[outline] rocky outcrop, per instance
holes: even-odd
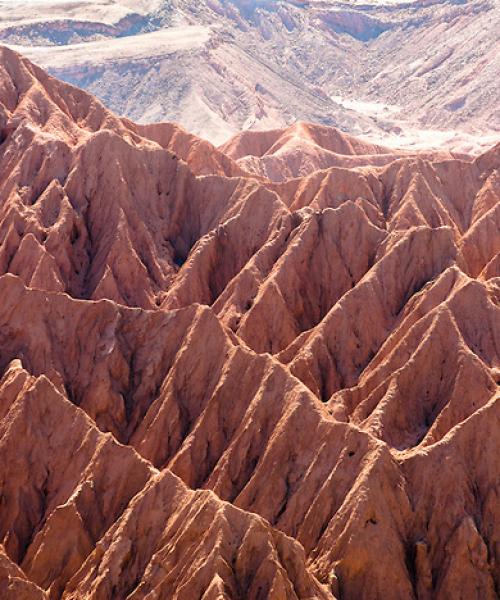
[[[231,159],[172,125],[140,126],[116,117],[88,95],[53,79],[9,50],[1,51],[0,82],[0,593],[9,598],[246,598],[307,599],[494,598],[498,591],[499,324],[498,148],[474,160],[426,155],[393,157],[385,164],[319,169],[278,183],[243,172],[237,164],[238,146],[264,155],[275,144],[287,146],[289,133],[240,136]],[[359,143],[333,130],[308,128],[316,143],[359,158]]]
[[[142,125],[127,121],[127,125],[141,136],[156,142],[162,147],[172,152],[179,158],[188,163],[191,171],[196,175],[223,175],[229,177],[235,177],[247,175],[243,169],[235,161],[208,142],[186,131],[179,125],[172,123],[165,123]]]
[[[5,552],[4,548],[0,546],[0,592],[5,600],[47,600],[47,596],[42,589],[37,586],[32,582],[28,580],[23,572],[8,556]]]
[[[303,599],[314,598],[325,600],[334,598],[305,570],[305,557],[301,547],[283,534],[273,530],[263,519],[220,501],[212,492],[188,490],[182,482],[167,469],[154,478],[132,502],[123,517],[113,526],[97,548],[66,588],[64,598],[145,598],[153,593],[157,598],[238,598]]]
[[[21,565],[28,578],[47,591],[51,598],[60,597],[64,585],[80,566],[97,541],[122,512],[129,501],[144,485],[151,476],[151,467],[130,449],[119,446],[110,435],[102,435],[85,414],[70,404],[44,376],[34,378],[23,369],[19,361],[15,361],[7,370],[2,381],[2,420],[0,432],[0,452],[2,456],[2,482],[1,537],[8,555]],[[15,462],[9,456],[14,444],[16,448]],[[58,423],[57,431],[53,430],[54,423]],[[10,407],[4,406],[11,399]]]
[[[239,166],[246,171],[277,181],[309,175],[317,170],[343,166],[349,168],[370,165],[383,165],[394,161],[401,153],[395,154],[393,150],[367,142],[341,132],[333,128],[306,123],[298,122],[288,128],[261,132],[247,131],[240,133],[220,147],[221,151],[236,160]]]
[[[0,452],[2,456],[2,480],[1,535],[8,554],[0,554],[0,578],[7,597],[40,598],[121,598],[132,594],[141,598],[154,591],[159,598],[181,597],[190,598],[194,595],[259,598],[333,598],[306,570],[303,550],[297,543],[274,530],[262,519],[222,502],[213,493],[191,491],[167,469],[160,474],[131,449],[118,444],[111,435],[101,433],[83,411],[73,405],[43,376],[33,378],[16,359],[7,369],[1,383],[2,417],[0,425]],[[16,438],[16,460],[7,458]],[[25,575],[11,560],[22,564]]]

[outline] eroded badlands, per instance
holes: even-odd
[[[346,136],[331,128],[300,123],[286,130],[240,134],[219,149],[172,124],[142,126],[114,116],[89,94],[56,80],[10,50],[0,50],[0,597],[8,599],[348,599],[495,599],[500,591],[500,404],[498,395],[500,331],[500,146],[476,158],[440,152],[399,153]]]

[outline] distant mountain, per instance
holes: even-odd
[[[94,93],[115,111],[141,122],[172,120],[218,144],[244,129],[275,129],[303,120],[337,127],[346,132],[382,141],[385,145],[417,148],[442,145],[463,151],[476,151],[497,141],[500,130],[500,63],[498,47],[500,4],[494,0],[428,0],[424,2],[294,0],[288,1],[173,0],[169,2],[98,1],[15,3],[0,0],[0,40],[14,45],[51,72]]]

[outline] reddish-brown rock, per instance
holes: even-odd
[[[393,155],[327,128],[300,124],[285,132],[244,133],[219,150],[172,125],[141,126],[116,117],[86,93],[57,81],[11,51],[0,48],[0,593],[7,598],[239,598],[308,599],[495,598],[499,589],[500,401],[498,396],[500,331],[499,146],[475,160],[434,154]]]
[[[44,376],[36,378],[29,375],[17,359],[8,368],[1,383],[2,417],[0,424],[0,452],[2,456],[2,493],[4,501],[0,510],[1,534],[8,554],[22,566],[26,575],[4,554],[0,554],[0,579],[8,597],[43,598],[42,588],[46,589],[48,598],[123,598],[133,592],[133,597],[144,597],[154,589],[158,598],[226,597],[271,598],[334,598],[306,570],[304,553],[300,545],[273,529],[262,519],[222,502],[212,493],[191,491],[167,469],[160,474],[130,448],[119,445],[111,435],[101,433],[84,413],[66,400]],[[6,457],[17,439],[15,461]]]
[[[283,181],[291,178],[306,176],[318,170],[334,167],[345,167],[350,168],[370,165],[377,166],[385,165],[405,154],[411,156],[411,152],[397,151],[367,142],[329,127],[302,122],[298,122],[284,130],[279,129],[261,132],[255,131],[246,131],[238,134],[220,147],[220,150],[236,161],[239,166],[247,172],[266,177],[273,181]],[[434,158],[447,158],[453,155],[446,151],[422,153],[418,155]]]
[[[8,556],[5,552],[4,548],[0,545],[0,596],[6,600],[47,600],[47,596],[42,589],[29,580],[23,572]]]

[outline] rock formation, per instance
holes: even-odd
[[[237,161],[240,167],[251,173],[263,176],[275,181],[282,181],[296,177],[301,177],[322,169],[326,169],[336,166],[349,168],[370,165],[379,166],[387,164],[406,154],[411,155],[400,150],[396,153],[391,149],[370,143],[341,132],[333,128],[302,122],[298,122],[284,130],[257,131],[246,131],[239,134],[221,146],[220,150]],[[419,158],[446,159],[454,156],[447,151],[435,152],[418,153]]]
[[[156,598],[251,599],[495,599],[500,591],[500,410],[500,318],[499,146],[476,158],[438,153],[393,154],[324,127],[301,123],[290,130],[239,135],[220,150],[170,124],[142,126],[115,116],[88,94],[56,80],[9,49],[0,51],[0,596],[12,599]]]

